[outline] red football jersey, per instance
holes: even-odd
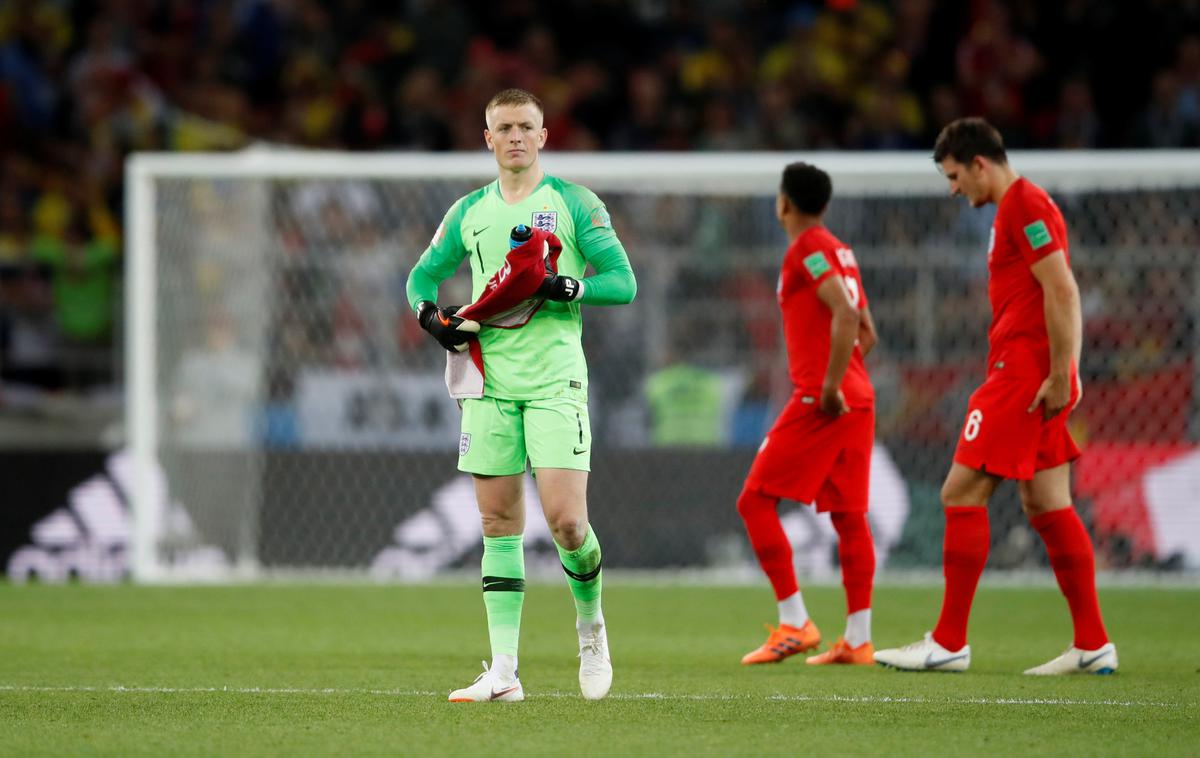
[[[1048,255],[1060,250],[1069,258],[1065,222],[1058,207],[1043,189],[1021,177],[1011,186],[1000,200],[991,233],[988,252],[989,272],[989,295],[993,316],[989,337],[989,368],[1002,364],[1015,375],[1026,373],[1042,378],[1049,373],[1050,350],[1044,312],[1043,290],[1031,270],[1031,266]]]
[[[783,315],[783,323],[791,379],[798,392],[818,398],[827,368],[830,346],[831,311],[821,302],[816,293],[818,286],[830,276],[842,276],[852,303],[861,310],[868,305],[856,259],[851,249],[836,238],[824,226],[815,226],[802,233],[790,246],[785,256],[778,285],[778,296]],[[840,387],[849,406],[853,408],[873,407],[874,392],[857,343]]]

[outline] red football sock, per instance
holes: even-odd
[[[782,600],[796,593],[798,589],[793,562],[792,549],[781,524],[777,511],[778,499],[747,489],[742,492],[738,500],[737,509],[745,523],[753,549],[763,570],[772,584],[777,600]]]
[[[870,608],[874,574],[876,568],[874,547],[866,512],[835,512],[831,514],[833,525],[839,536],[838,550],[847,602],[847,614]]]
[[[1031,519],[1031,525],[1038,531],[1046,545],[1050,561],[1060,588],[1068,603],[1074,627],[1074,647],[1084,650],[1095,650],[1107,643],[1108,639],[1103,623],[1095,587],[1095,571],[1093,545],[1084,526],[1073,507],[1044,513]]]
[[[963,506],[959,507],[945,507],[946,524],[944,542],[944,564],[945,590],[941,614],[933,633],[934,640],[949,651],[957,651],[966,644],[969,613],[978,582],[986,564],[990,538],[986,506]]]

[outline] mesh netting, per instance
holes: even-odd
[[[472,564],[478,553],[478,523],[469,480],[455,470],[459,412],[443,386],[444,353],[420,329],[404,301],[404,279],[452,202],[485,180],[427,179],[156,179],[158,457],[173,495],[194,522],[188,537],[160,532],[159,558],[169,563],[193,542],[219,546],[231,561],[273,569],[345,568],[407,578]],[[789,392],[775,290],[785,239],[774,220],[773,174],[756,194],[655,189],[652,175],[641,189],[598,187],[637,273],[640,294],[631,306],[584,310],[595,448],[589,498],[592,520],[605,538],[606,565],[617,567],[725,567],[734,572],[753,565],[734,502],[754,452]],[[1200,299],[1200,189],[1073,189],[1053,192],[1068,223],[1072,262],[1083,296],[1085,397],[1070,423],[1086,454],[1074,470],[1077,505],[1095,535],[1101,567],[1200,564],[1200,518],[1191,505],[1200,489],[1197,406]],[[994,209],[971,210],[964,202],[923,191],[916,194],[836,194],[826,224],[855,249],[881,338],[868,363],[878,394],[878,443],[873,470],[872,521],[887,567],[938,567],[941,555],[940,489],[972,390],[982,381],[988,322],[986,243]],[[993,567],[1027,567],[1044,562],[1044,550],[1023,521],[1013,486],[1005,485],[992,503]],[[828,570],[834,561],[829,524],[803,510],[788,512],[786,523],[809,573]],[[440,303],[461,303],[470,295],[466,267],[441,289]],[[552,555],[541,518],[529,518],[532,545]]]

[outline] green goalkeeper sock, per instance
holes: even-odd
[[[521,535],[496,537],[483,537],[484,549],[482,561],[482,589],[488,620],[490,642],[494,662],[501,655],[517,657],[519,633],[525,586],[523,539]]]
[[[594,531],[589,524],[588,533],[582,545],[577,549],[569,551],[555,543],[576,607],[579,621],[583,623],[595,623],[601,620],[602,558],[601,549]]]

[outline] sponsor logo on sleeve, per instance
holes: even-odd
[[[603,205],[591,211],[591,223],[593,227],[607,228],[611,228],[611,219],[607,210]]]
[[[814,280],[818,279],[825,273],[831,270],[831,266],[822,252],[816,252],[809,255],[802,260],[805,267]]]
[[[445,225],[443,221],[437,228],[430,242],[430,246],[435,246],[439,244],[444,237]]]
[[[1024,232],[1031,247],[1036,250],[1052,241],[1052,238],[1044,221],[1040,219],[1024,227]]]
[[[535,211],[532,216],[532,226],[545,232],[552,233],[556,230],[557,224],[557,211]]]

